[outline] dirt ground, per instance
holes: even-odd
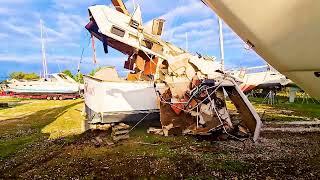
[[[63,178],[82,179],[130,179],[134,178],[161,179],[263,179],[320,179],[320,156],[319,152],[320,142],[320,131],[304,131],[307,129],[320,127],[318,120],[313,123],[289,123],[269,122],[264,125],[259,143],[255,144],[249,140],[241,142],[235,140],[219,141],[206,140],[190,136],[178,136],[164,137],[145,133],[148,126],[156,126],[158,122],[145,122],[141,124],[130,133],[130,139],[113,145],[108,145],[110,138],[110,132],[102,131],[88,131],[80,134],[80,125],[74,125],[79,121],[78,112],[82,102],[78,101],[64,101],[56,104],[55,108],[43,107],[40,102],[39,109],[33,113],[25,106],[28,112],[25,116],[19,114],[18,118],[13,117],[0,121],[0,179],[20,178],[25,179],[59,179]],[[65,137],[62,130],[62,136],[58,137],[54,125],[71,124],[63,128],[70,128],[73,133],[67,133]],[[98,138],[103,141],[97,146],[93,140]],[[8,113],[7,110],[0,110],[0,114]],[[296,129],[296,131],[286,131],[286,128]],[[23,104],[14,108],[22,108]]]

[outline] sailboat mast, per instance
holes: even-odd
[[[41,41],[42,49],[41,47],[42,53],[42,57],[43,73],[43,78],[47,78],[48,73],[47,66],[46,56],[45,49],[45,44],[43,36],[43,23],[41,19],[40,18],[40,23],[41,37]]]
[[[188,51],[188,32],[185,33],[186,43],[186,51]]]
[[[224,71],[224,47],[223,32],[223,26],[222,21],[220,17],[218,17],[219,31],[220,48],[221,66],[221,70]]]

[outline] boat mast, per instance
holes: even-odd
[[[220,48],[221,66],[221,70],[224,71],[224,47],[223,32],[223,26],[222,21],[220,17],[218,17],[219,31]]]
[[[188,50],[188,32],[185,33],[186,42],[186,46],[185,44],[186,48],[185,46],[187,52]]]
[[[42,53],[42,57],[43,73],[43,78],[45,78],[46,80],[48,73],[47,64],[45,50],[45,44],[43,36],[43,23],[41,19],[40,18],[40,23],[41,37]]]

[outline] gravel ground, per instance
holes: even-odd
[[[192,137],[164,137],[152,135],[143,138],[144,128],[138,128],[129,140],[110,146],[105,143],[109,137],[106,132],[88,132],[82,135],[68,139],[49,140],[43,139],[29,145],[14,155],[0,160],[0,178],[42,179],[77,178],[99,179],[110,178],[159,178],[195,178],[206,179],[212,177],[222,179],[226,178],[255,179],[318,179],[320,175],[319,152],[320,132],[302,132],[297,133],[274,131],[263,131],[259,143],[255,144],[248,140],[244,142],[230,140],[226,141],[200,141]],[[91,141],[96,137],[102,138],[103,142],[98,148]],[[142,140],[145,144],[140,143]]]

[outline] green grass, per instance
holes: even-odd
[[[11,154],[12,154],[21,149],[26,147],[29,143],[30,144],[35,141],[39,138],[39,136],[38,134],[34,134],[36,135],[26,136],[18,137],[11,140],[10,141],[6,140],[0,140],[0,159],[6,157]]]
[[[74,113],[75,109],[83,102],[81,100],[71,101],[72,100],[63,101],[32,100],[25,104],[16,107],[0,110],[0,158],[3,158],[15,153],[24,148],[28,145],[49,138],[46,136],[53,137],[58,137],[56,129],[60,129],[59,136],[60,137],[82,133],[80,125],[83,119],[79,113]],[[69,114],[74,115],[70,120]]]
[[[0,102],[3,102],[1,103],[6,102],[18,102],[30,100],[28,99],[19,98],[9,97],[0,97]]]
[[[3,121],[4,125],[0,126],[0,137],[2,137],[0,141],[0,157],[5,157],[16,152],[30,144],[45,138],[55,139],[65,137],[73,137],[84,132],[84,118],[80,113],[84,105],[81,100],[52,101],[42,100],[24,100],[11,98],[7,98],[6,102],[15,102],[22,103],[17,106],[10,108],[0,110],[0,122]],[[115,147],[111,150],[107,148],[98,150],[91,147],[85,148],[84,152],[88,151],[88,154],[93,154],[102,155],[106,153],[112,154],[116,152],[134,156],[138,156],[145,155],[157,157],[172,157],[178,153],[171,149],[173,143],[175,146],[184,145],[192,145],[196,143],[192,138],[181,136],[175,136],[165,137],[146,133],[146,127],[137,127],[134,131],[130,133],[130,143]],[[263,98],[250,98],[250,100],[260,115],[264,113],[263,120],[268,121],[284,121],[307,120],[312,120],[320,117],[320,104],[285,103],[286,99],[280,98],[280,103],[274,105],[262,104]],[[232,169],[238,167],[233,163],[220,166],[226,166]],[[235,109],[230,102],[226,102],[229,109]],[[139,144],[144,143],[157,144],[156,146]],[[293,111],[288,113],[283,113],[286,111]],[[23,132],[18,135],[17,132]]]
[[[275,104],[271,105],[264,102],[264,98],[254,98],[250,97],[249,99],[252,104],[258,113],[262,118],[262,120],[267,121],[306,121],[311,120],[320,119],[320,104],[316,102],[314,104],[310,99],[308,104],[304,102],[300,99],[295,99],[298,100],[294,103],[290,103],[288,102],[288,98],[280,96],[276,98],[278,98],[278,102]],[[229,101],[227,101],[227,108],[234,111],[236,110],[235,106]]]
[[[61,164],[72,173],[75,167],[67,166],[71,159],[94,162],[100,167],[99,161],[106,165],[110,159],[114,163],[118,163],[118,158],[125,160],[128,159],[140,159],[144,157],[150,158],[150,161],[158,160],[162,163],[161,168],[170,167],[174,167],[179,168],[184,166],[194,168],[200,165],[205,169],[222,172],[246,173],[251,168],[251,164],[238,160],[232,159],[229,153],[222,149],[213,150],[209,148],[220,146],[215,144],[211,144],[207,141],[198,141],[194,138],[190,136],[171,136],[167,137],[156,135],[146,133],[148,126],[143,124],[136,127],[130,134],[130,139],[111,146],[104,144],[99,147],[95,147],[91,140],[98,136],[91,132],[83,133],[84,129],[83,118],[80,113],[83,107],[82,100],[53,101],[39,100],[25,100],[20,105],[12,108],[0,110],[0,160],[9,158],[30,156],[34,161],[50,153],[58,154],[47,161],[41,162],[44,167],[47,166],[53,168]],[[293,120],[305,120],[320,117],[320,104],[302,104],[300,103],[290,104],[282,102],[275,105],[269,105],[261,103],[263,99],[255,98],[249,98],[261,116],[265,110],[265,115],[264,120],[288,121]],[[108,132],[102,132],[102,137],[104,143],[111,139],[109,134],[103,134]],[[228,108],[235,110],[230,102],[227,102]],[[48,139],[54,139],[50,145],[46,144]],[[284,111],[293,111],[290,113],[284,113]],[[42,147],[36,147],[39,143]],[[113,164],[111,165],[117,168],[117,165]],[[172,172],[168,170],[162,172]],[[192,162],[190,166],[187,163]],[[197,178],[193,176],[189,178]]]
[[[302,101],[298,100],[294,103],[289,103],[286,98],[282,97],[278,97],[278,101],[276,104],[272,105],[267,104],[263,103],[263,98],[249,98],[249,99],[260,114],[261,115],[262,115],[264,111],[264,119],[267,121],[294,121],[301,120],[299,121],[308,120],[313,120],[316,118],[320,119],[320,104],[318,103],[311,103],[309,100],[309,104],[305,103],[302,103]]]
[[[81,115],[81,111],[83,107],[82,103],[74,106],[69,109],[65,113],[60,116],[54,121],[46,126],[41,130],[42,133],[46,133],[50,135],[49,137],[50,139],[54,139],[64,137],[80,134],[84,132],[85,130],[85,120],[84,116]]]

